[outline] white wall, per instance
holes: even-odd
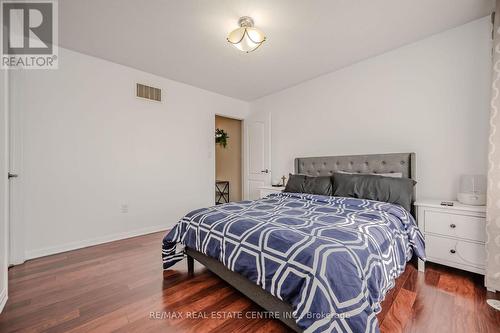
[[[8,109],[7,110],[8,102],[8,81],[7,72],[4,70],[0,70],[0,312],[2,311],[7,300],[8,280],[8,253],[7,249],[8,245],[8,181],[7,177],[8,169]]]
[[[487,17],[373,58],[361,62],[336,72],[328,74],[253,102],[251,106],[252,112],[271,112],[272,122],[272,170],[274,179],[293,170],[294,157],[354,154],[398,152],[417,152],[418,197],[455,198],[459,175],[463,173],[486,173],[486,163],[491,61],[491,26]]]
[[[23,221],[14,221],[24,226],[26,258],[30,258],[127,236],[165,229],[174,224],[189,210],[214,204],[214,113],[243,119],[250,109],[247,103],[72,51],[60,49],[58,70],[30,70],[13,72],[12,110],[22,114],[21,144],[22,168],[20,180],[23,196]],[[160,103],[135,98],[135,82],[161,87],[164,101]],[[128,205],[128,213],[121,213],[122,205]],[[165,64],[165,66],[175,66],[180,64]]]

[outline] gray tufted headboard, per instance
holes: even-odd
[[[338,171],[342,171],[356,173],[402,173],[403,177],[415,179],[415,153],[393,153],[389,154],[356,155],[340,156],[312,157],[295,158],[295,174],[304,174],[312,176],[328,176]]]
[[[415,180],[416,172],[416,158],[415,153],[392,153],[388,154],[355,155],[339,156],[311,157],[295,158],[295,174],[305,174],[311,176],[329,176],[338,171],[343,171],[355,173],[402,173],[403,177],[410,178]],[[414,200],[416,196],[414,192]]]

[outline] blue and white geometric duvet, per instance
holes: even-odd
[[[396,279],[404,270],[414,251],[419,258],[425,259],[423,238],[412,216],[400,206],[370,200],[289,193],[279,193],[254,201],[243,201],[195,210],[186,215],[163,239],[163,268],[167,269],[185,256],[176,244],[185,245],[220,261],[230,270],[241,274],[275,296],[292,305],[297,324],[306,332],[379,332],[376,314],[381,310],[380,305],[387,291],[393,287]]]

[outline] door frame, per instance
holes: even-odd
[[[245,196],[244,171],[245,173],[245,149],[244,151],[245,145],[245,119],[237,116],[223,114],[221,113],[214,113],[213,117],[212,128],[212,132],[214,136],[216,128],[215,124],[217,116],[235,120],[241,121],[241,133],[240,131],[241,139],[241,145],[240,149],[241,153],[241,196],[242,200],[244,200]],[[211,141],[215,144],[212,145],[213,153],[213,171],[214,181],[213,186],[215,186],[217,166],[216,165],[216,160],[215,141]],[[212,203],[215,204],[215,192],[213,195]]]

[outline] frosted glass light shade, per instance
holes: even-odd
[[[486,177],[483,175],[461,175],[459,190],[457,196],[458,201],[464,204],[471,205],[486,205]]]
[[[251,52],[255,50],[262,45],[266,38],[263,32],[253,26],[253,20],[248,17],[242,17],[239,22],[241,27],[230,32],[226,40],[235,47],[240,50],[247,53]]]

